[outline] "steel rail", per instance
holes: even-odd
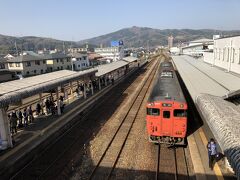
[[[93,179],[94,176],[101,163],[105,156],[111,146],[117,135],[123,125],[125,121],[132,109],[134,105],[137,100],[143,89],[143,88],[151,77],[152,76],[148,76],[148,77],[143,84],[139,92],[138,92],[136,96],[132,102],[129,109],[128,110],[117,129],[112,138],[108,144],[104,152],[99,160],[97,164],[92,171],[89,177],[89,179]],[[119,153],[116,159],[115,158],[114,164],[110,172],[107,177],[109,179],[112,173],[114,168],[115,168],[116,162],[120,156],[121,155]],[[153,71],[150,73],[153,74],[151,81],[152,81],[155,73],[157,69],[157,65],[155,65],[155,72]],[[125,139],[123,144],[122,144],[121,148],[123,148],[126,142],[126,139]],[[130,128],[126,137],[127,139],[129,132],[130,134],[131,127]],[[151,82],[150,82],[148,87],[146,91],[147,93],[147,91],[150,86]],[[131,125],[132,128],[134,121],[134,119],[133,122]],[[120,149],[120,153],[122,152],[122,149]],[[156,64],[158,64],[157,62]],[[144,100],[144,97],[143,98]]]
[[[59,142],[64,137],[65,137],[72,132],[72,130],[84,120],[91,112],[92,111],[88,111],[81,119],[81,121],[77,121],[70,126],[70,128],[63,133],[45,148],[41,153],[30,161],[22,168],[13,175],[10,179],[18,179],[18,176],[25,170],[33,164],[33,162],[43,154],[47,152],[50,148]],[[44,167],[42,172],[39,174],[35,174],[33,175],[38,177],[35,179],[39,179],[43,177],[56,163],[59,159],[65,155],[72,146],[76,143],[79,138],[79,137],[74,138],[72,137],[73,142],[64,150],[63,149],[62,153],[57,156],[51,163]],[[100,106],[106,99],[104,98],[95,106]],[[149,65],[150,66],[151,62],[145,66],[146,69]],[[107,95],[109,96],[111,95],[115,92],[111,91],[112,92]],[[122,92],[123,93],[125,90],[122,91]],[[70,136],[69,138],[71,138]],[[36,173],[35,171],[34,173]]]

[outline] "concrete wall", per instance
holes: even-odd
[[[204,62],[206,62],[210,64],[214,63],[213,62],[213,60],[214,54],[210,52],[204,52],[203,54],[203,58]]]
[[[203,45],[199,45],[199,46],[188,47],[182,48],[182,53],[188,55],[194,54],[202,51],[203,49]]]
[[[44,65],[43,60],[40,60],[36,62],[39,62],[39,65],[35,63],[36,61],[21,62],[17,63],[14,62],[12,63],[9,62],[8,65],[8,69],[11,71],[17,72],[21,72],[23,76],[30,76],[40,74],[46,73],[47,68],[46,63]],[[32,65],[30,66],[27,65],[28,62]]]
[[[240,36],[235,37],[225,38],[220,39],[216,39],[214,42],[214,57],[213,64],[216,66],[226,69],[226,71],[229,71],[234,72],[240,74]]]
[[[43,60],[38,61],[41,63],[39,65],[34,62],[36,61],[29,61],[31,64],[31,66],[27,66],[27,62],[23,62],[23,71],[22,75],[25,76],[30,76],[40,74],[46,73],[47,67],[46,62],[44,65]]]
[[[82,55],[81,57],[75,58],[72,59],[73,63],[75,67],[74,70],[78,71],[86,68],[89,67],[90,63],[89,62],[88,56],[86,55]]]
[[[13,79],[12,74],[10,73],[8,74],[1,74],[0,77],[0,83],[3,82],[8,81]]]
[[[60,58],[62,59],[58,58],[60,59],[51,59],[47,60],[47,67],[49,72],[54,71],[67,69],[71,70],[72,68],[71,62],[70,58]],[[51,69],[53,70],[50,70]]]

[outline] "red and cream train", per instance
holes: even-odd
[[[187,111],[188,107],[181,88],[172,63],[171,61],[165,61],[160,64],[158,71],[158,74],[156,79],[151,93],[147,103],[147,113],[146,118],[147,130],[149,137],[149,141],[156,143],[161,143],[175,145],[185,145],[185,139],[187,131]]]

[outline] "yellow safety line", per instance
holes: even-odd
[[[218,180],[224,180],[223,175],[218,164],[216,162],[213,169],[214,171],[214,172],[216,175]],[[204,145],[205,145],[206,148],[208,141],[204,133],[202,128],[199,128],[199,133]]]

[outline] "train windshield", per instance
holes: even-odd
[[[187,117],[187,111],[182,109],[175,109],[174,112],[174,117]]]
[[[159,116],[160,114],[160,109],[154,108],[147,108],[147,115],[155,116]]]

